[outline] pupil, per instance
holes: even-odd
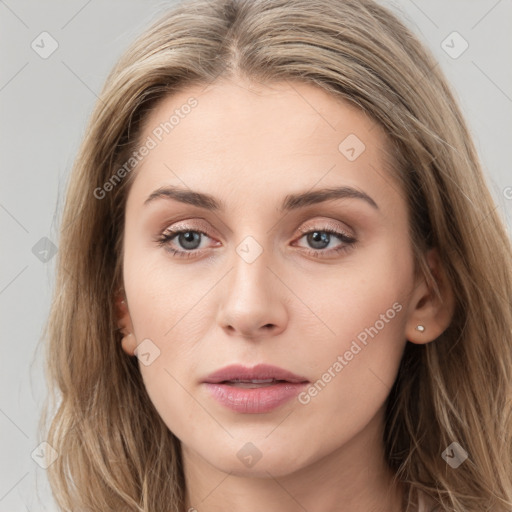
[[[313,247],[317,249],[324,248],[329,244],[330,234],[328,233],[315,231],[315,232],[310,233],[308,236],[308,243],[310,243]],[[319,246],[316,244],[320,244]]]
[[[189,249],[196,249],[198,245],[197,242],[199,241],[200,235],[199,233],[191,232],[180,233],[179,239],[180,243],[184,248]]]

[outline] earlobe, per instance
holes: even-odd
[[[123,349],[128,355],[133,356],[137,344],[136,339],[133,333],[133,327],[124,292],[121,288],[117,293],[115,299],[116,320],[118,328],[123,336],[121,344]]]
[[[134,352],[136,348],[137,345],[135,337],[132,333],[122,337],[121,345],[125,353],[131,356],[135,356]]]
[[[455,300],[453,290],[436,248],[432,248],[426,255],[427,262],[438,289],[439,297],[435,292],[430,282],[430,285],[422,274],[418,280],[411,299],[411,307],[406,327],[406,339],[415,344],[423,344],[431,342],[441,335],[449,326],[453,316],[455,305]]]

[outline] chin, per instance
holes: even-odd
[[[306,455],[303,450],[293,446],[284,444],[282,440],[276,437],[272,442],[268,439],[249,441],[230,440],[227,445],[218,445],[213,452],[210,447],[205,447],[207,451],[197,450],[201,457],[222,472],[238,476],[261,478],[268,478],[269,474],[276,477],[288,475],[300,469],[307,464]],[[297,459],[299,453],[301,458]]]

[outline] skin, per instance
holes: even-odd
[[[444,297],[442,306],[421,276],[415,276],[405,197],[391,174],[388,141],[384,132],[359,110],[312,85],[301,83],[256,84],[238,80],[221,80],[207,87],[194,86],[164,99],[147,117],[140,140],[145,141],[155,128],[193,95],[199,103],[140,163],[126,205],[123,269],[125,306],[118,319],[124,333],[123,350],[132,357],[138,344],[149,338],[161,353],[150,365],[138,364],[149,396],[167,426],[181,441],[187,490],[187,505],[201,512],[240,511],[378,512],[401,511],[402,488],[391,483],[392,474],[385,464],[382,438],[385,402],[394,381],[406,342],[429,343],[447,328],[453,311],[453,299],[434,250],[427,257]],[[212,372],[234,362],[250,366],[263,362],[279,366],[316,382],[351,345],[359,333],[373,325],[397,302],[402,308],[326,386],[305,405],[294,399],[265,414],[242,414],[226,408],[210,397],[201,381]],[[284,213],[277,211],[286,194],[346,185],[364,192],[376,202],[378,209],[358,198],[335,199]],[[227,205],[225,212],[215,212],[169,199],[157,199],[144,206],[144,202],[154,190],[167,184],[210,194]],[[191,258],[177,258],[154,240],[164,231],[176,227],[205,232]],[[333,235],[321,249],[304,233],[330,227],[357,239],[352,247]],[[252,236],[264,251],[250,265],[235,250],[246,236]],[[337,147],[351,133],[365,144],[365,150],[352,162]],[[244,465],[236,455],[250,441],[262,456],[251,468]],[[176,237],[166,246],[186,252],[185,239]],[[423,334],[415,328],[419,323],[427,327]],[[332,251],[346,245],[344,252]]]

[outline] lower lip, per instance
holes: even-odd
[[[237,412],[255,414],[268,412],[284,404],[300,393],[300,391],[309,383],[297,383],[283,382],[257,388],[242,388],[231,385],[218,383],[204,383],[206,387],[215,399],[223,405]]]

